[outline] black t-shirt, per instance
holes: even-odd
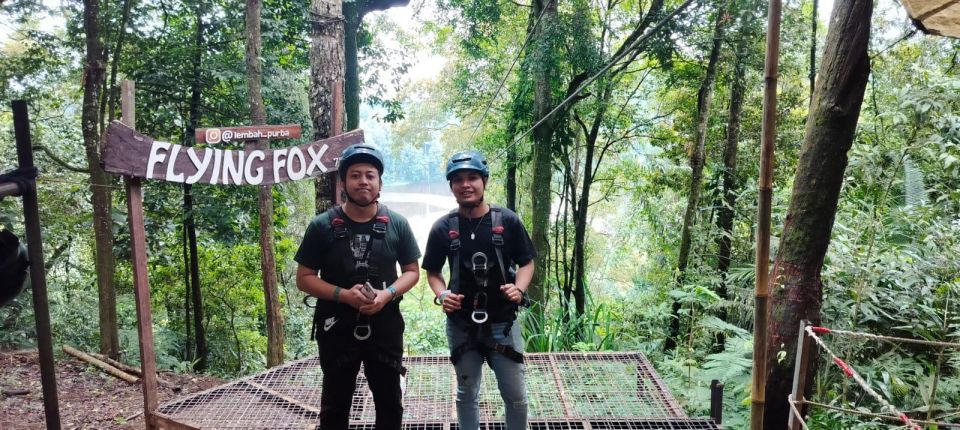
[[[473,311],[475,295],[478,291],[478,281],[474,275],[472,257],[479,252],[483,253],[487,260],[487,305],[490,321],[495,322],[509,321],[513,319],[513,305],[501,293],[499,287],[508,282],[504,280],[504,273],[508,273],[513,264],[524,266],[536,257],[536,250],[527,232],[517,215],[507,208],[501,208],[504,244],[502,248],[505,270],[500,269],[493,242],[493,225],[492,221],[493,209],[479,218],[470,219],[458,214],[459,232],[461,247],[459,251],[460,257],[459,285],[449,285],[450,289],[465,296],[460,313],[466,315]],[[427,243],[425,255],[422,264],[424,271],[440,272],[450,257],[450,218],[449,214],[437,220],[432,227]],[[512,275],[508,275],[509,282],[513,282]]]

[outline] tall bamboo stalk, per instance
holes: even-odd
[[[765,401],[768,303],[769,248],[773,177],[773,167],[776,130],[776,98],[778,70],[781,14],[782,0],[769,0],[767,35],[764,72],[764,88],[758,211],[756,258],[753,367],[752,372],[753,385],[752,390],[751,429],[756,430],[762,429]]]

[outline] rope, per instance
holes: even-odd
[[[803,416],[800,412],[796,407],[797,400],[793,399],[792,393],[788,397],[788,402],[790,406],[791,410],[794,415],[796,420],[800,423],[802,428],[805,430],[809,430],[803,418]]]
[[[837,334],[883,341],[899,342],[923,345],[950,348],[960,348],[960,343],[933,341],[879,335],[868,333],[826,328],[824,327],[811,326],[810,328],[816,333],[821,334]]]
[[[821,408],[835,411],[848,413],[875,418],[885,419],[894,421],[898,421],[902,420],[898,416],[879,414],[829,405],[807,400],[803,400],[799,401],[791,399],[790,402],[791,406],[796,412],[795,403],[805,404]],[[960,423],[951,423],[936,421],[918,420],[914,420],[911,422],[918,424],[931,425],[935,425],[939,427],[960,428]]]
[[[834,362],[842,369],[846,376],[854,379],[863,389],[888,410],[894,414],[897,418],[913,430],[923,430],[918,426],[912,420],[894,406],[888,402],[869,385],[854,369],[835,354],[815,333],[812,326],[806,326],[805,331],[821,348],[831,355]]]
[[[545,13],[554,0],[549,0],[544,7],[536,21],[528,33],[526,38],[516,55],[511,65],[500,81],[496,90],[488,102],[484,112],[475,126],[468,140],[472,142],[474,139],[478,130],[489,112],[500,91],[503,87],[506,80],[509,76],[520,57],[526,48],[534,33],[538,27]]]
[[[690,5],[695,0],[687,0],[672,12],[661,20],[649,31],[641,37],[637,39],[621,52],[621,54],[613,58],[595,74],[582,83],[576,90],[545,115],[530,128],[501,150],[497,154],[494,158],[500,158],[504,156],[508,150],[517,144],[543,123],[549,119],[557,112],[602,75],[615,65],[624,57],[629,54],[642,43],[646,41],[664,27],[667,22],[676,16]]]

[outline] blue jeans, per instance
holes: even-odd
[[[505,404],[506,430],[525,430],[527,425],[527,396],[524,377],[524,364],[516,362],[499,353],[491,351],[488,364],[495,374],[499,390]],[[457,381],[457,391],[456,404],[460,430],[479,430],[479,396],[484,358],[480,351],[472,349],[463,354],[455,366]],[[503,332],[507,323],[491,323],[491,335],[494,342],[513,347],[518,352],[523,352],[520,323],[515,320],[507,337]],[[453,322],[448,317],[446,328],[448,343],[451,351],[468,340],[468,331],[476,331],[472,323],[469,327]]]

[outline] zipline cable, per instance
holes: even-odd
[[[528,44],[539,25],[548,7],[552,4],[554,0],[549,0],[528,33],[526,38],[516,55],[508,70],[506,72],[501,79],[496,90],[491,98],[490,98],[484,111],[474,128],[469,139],[467,139],[473,143],[476,134],[490,110],[494,102],[498,96],[506,81]]]
[[[664,27],[667,23],[694,2],[694,0],[687,0],[672,12],[661,20],[649,31],[641,37],[635,40],[617,56],[613,58],[603,67],[596,73],[579,85],[577,89],[537,122],[533,126],[516,138],[509,144],[496,154],[496,158],[504,156],[507,150],[514,146],[531,133],[544,122],[549,119],[564,106],[572,100],[582,91],[619,62],[622,58],[629,54],[641,44],[645,42]]]

